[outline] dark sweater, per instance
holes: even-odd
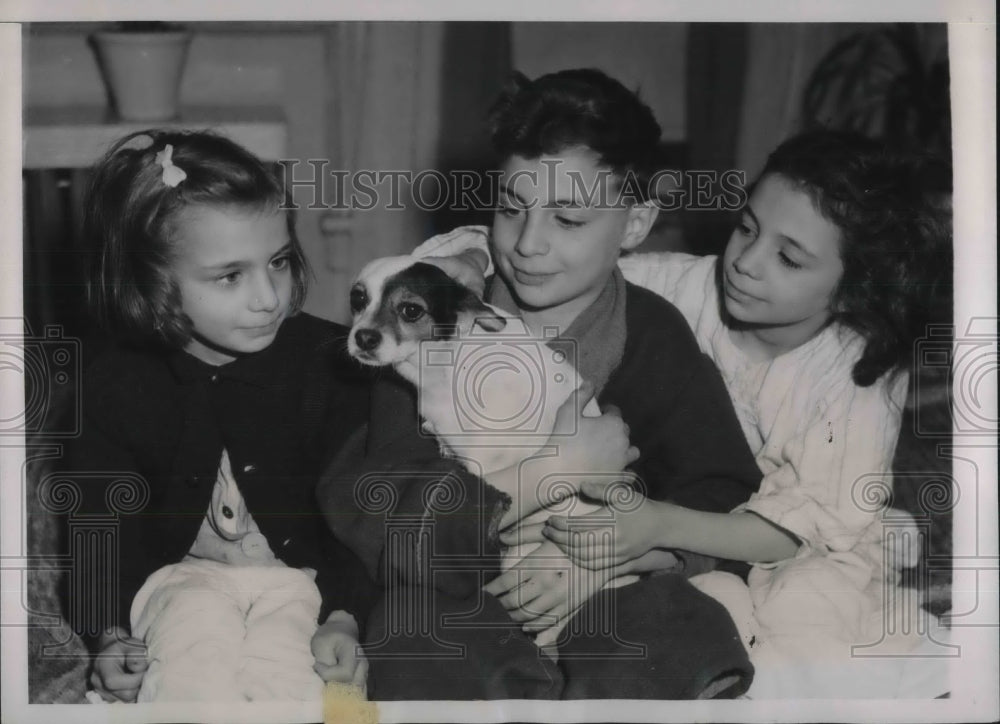
[[[321,617],[335,609],[347,609],[363,623],[374,589],[355,556],[331,537],[316,507],[314,491],[318,475],[347,437],[367,419],[368,375],[346,355],[346,328],[303,314],[287,319],[269,348],[216,368],[182,352],[165,355],[112,346],[86,368],[82,382],[82,436],[73,441],[61,466],[66,476],[78,482],[83,499],[69,519],[72,531],[88,515],[117,514],[117,592],[110,594],[112,606],[98,602],[115,556],[108,561],[78,545],[69,594],[70,618],[81,634],[91,639],[102,626],[121,625],[128,629],[131,600],[148,575],[164,565],[180,561],[189,550],[209,506],[223,448],[228,450],[234,473],[248,509],[277,556],[289,566],[315,568],[323,602]],[[127,479],[146,501],[141,507],[118,503],[108,493],[116,479]]]
[[[371,575],[384,584],[397,580],[419,583],[431,568],[440,569],[432,583],[447,594],[463,597],[473,594],[500,562],[496,525],[510,499],[466,471],[455,461],[440,458],[437,443],[419,431],[415,390],[398,376],[387,372],[374,386],[371,419],[366,437],[359,434],[342,452],[322,478],[319,489],[321,507],[337,537],[359,555]],[[616,405],[630,428],[631,441],[642,455],[632,468],[645,482],[647,496],[704,511],[728,512],[757,490],[761,477],[716,367],[700,350],[687,322],[670,303],[629,283],[626,301],[626,341],[623,359],[599,396],[599,406]],[[409,525],[414,542],[427,531],[427,504],[434,486],[447,474],[459,501],[434,512],[434,545],[393,545],[386,555],[386,523],[401,531]]]

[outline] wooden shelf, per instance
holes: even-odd
[[[29,107],[24,112],[24,169],[79,168],[89,166],[98,160],[113,142],[128,133],[154,127],[169,128],[213,129],[243,145],[265,160],[278,160],[286,155],[287,125],[281,109],[273,107],[223,107],[197,106],[182,108],[179,118],[166,122],[138,122],[122,121],[113,116],[105,106],[69,106],[65,107]]]

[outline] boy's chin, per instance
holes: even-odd
[[[520,308],[526,311],[538,311],[550,308],[558,305],[560,301],[552,291],[543,287],[532,285],[522,285],[515,283],[511,285],[511,291]]]

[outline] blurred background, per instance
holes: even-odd
[[[639,92],[654,112],[663,130],[662,164],[667,168],[709,170],[742,169],[751,181],[771,149],[791,133],[815,123],[855,128],[950,157],[947,38],[945,25],[680,23],[379,22],[301,23],[188,23],[189,43],[180,73],[176,125],[220,128],[267,159],[298,159],[294,180],[310,180],[316,172],[307,160],[327,160],[326,170],[486,170],[492,162],[483,123],[488,107],[513,69],[532,77],[564,68],[596,66]],[[85,332],[78,264],[87,242],[79,237],[79,214],[88,166],[118,135],[160,123],[121,120],[112,112],[93,34],[103,30],[155,35],[155,24],[50,24],[25,26],[24,55],[26,222],[26,307],[32,324],[60,323],[73,334]],[[348,317],[346,290],[353,275],[371,258],[408,251],[423,239],[461,223],[489,223],[489,214],[417,209],[403,186],[404,209],[387,209],[384,197],[372,210],[352,212],[318,207],[338,200],[329,175],[323,199],[309,183],[293,189],[299,211],[298,230],[316,277],[305,311],[342,322]],[[701,210],[664,214],[647,246],[714,254],[725,244],[730,221],[723,211]],[[429,181],[420,192],[433,203],[436,189]]]

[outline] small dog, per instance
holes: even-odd
[[[565,353],[548,348],[544,341],[532,337],[521,319],[488,304],[437,267],[405,256],[376,259],[362,270],[350,293],[354,320],[348,343],[350,354],[364,364],[394,367],[401,376],[418,388],[419,410],[426,430],[436,435],[444,453],[462,460],[469,470],[481,475],[509,467],[538,451],[548,441],[559,407],[578,389],[581,379]]]
[[[425,430],[435,435],[443,453],[460,460],[469,471],[481,476],[519,464],[547,445],[559,408],[580,387],[580,375],[556,342],[533,337],[522,320],[488,304],[436,266],[405,256],[377,259],[363,268],[351,290],[351,307],[354,317],[348,340],[349,353],[362,364],[392,367],[418,389],[418,408]],[[502,567],[508,570],[539,544],[524,544],[506,550]],[[563,621],[536,636],[538,646],[554,644]],[[523,523],[545,521],[557,501],[549,500]],[[581,514],[597,508],[574,497],[572,514]],[[594,417],[601,413],[592,399],[582,413]],[[623,585],[632,576],[616,579],[608,585]],[[502,491],[518,500],[518,490]],[[565,558],[553,565],[569,565]]]

